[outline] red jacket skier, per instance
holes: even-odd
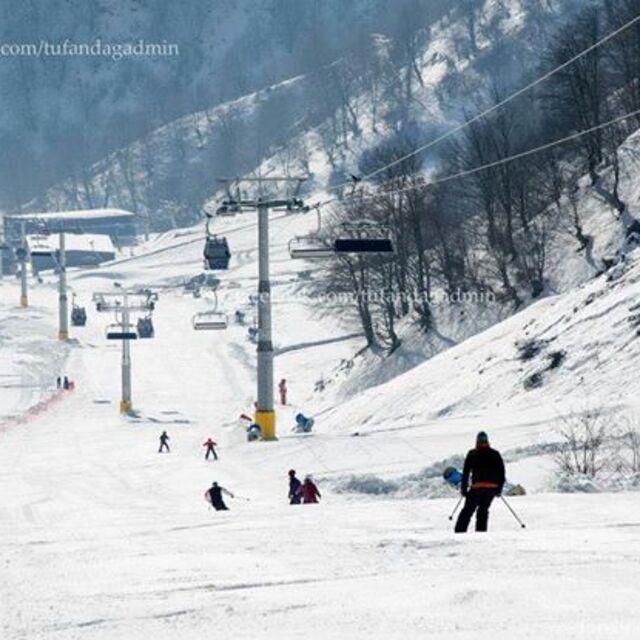
[[[208,460],[210,454],[214,455],[213,456],[214,460],[218,460],[218,457],[215,448],[218,444],[209,437],[203,444],[204,447],[206,447],[205,460]]]
[[[304,504],[318,503],[318,498],[321,498],[321,495],[317,487],[313,482],[309,476],[307,476],[304,481],[302,485],[298,490],[298,494],[302,496],[302,500]]]
[[[280,395],[280,400],[282,405],[286,405],[287,403],[287,386],[286,379],[282,378],[279,383],[278,387]]]

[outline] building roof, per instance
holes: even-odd
[[[115,248],[109,236],[93,234],[81,234],[65,233],[65,247],[66,251],[79,251],[115,253]],[[59,248],[59,236],[56,234],[50,236],[36,235],[27,235],[26,240],[30,251],[56,252]]]
[[[126,210],[111,208],[50,212],[40,212],[8,216],[6,218],[28,222],[46,221],[83,220],[112,218],[110,219],[135,218],[135,214]]]

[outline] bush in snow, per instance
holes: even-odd
[[[593,479],[586,476],[572,473],[558,473],[552,478],[550,485],[550,490],[562,493],[594,493],[603,490]]]
[[[394,493],[400,488],[398,482],[385,480],[372,474],[364,475],[352,475],[337,481],[334,486],[334,490],[338,493],[358,493],[374,495],[386,495]]]
[[[580,413],[574,413],[562,419],[562,425],[558,430],[561,437],[561,443],[554,457],[560,471],[565,474],[576,476],[585,476],[592,479],[596,478],[602,471],[613,467],[615,462],[615,450],[610,446],[615,437],[617,430],[600,409],[588,409]]]

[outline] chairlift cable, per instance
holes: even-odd
[[[470,119],[453,127],[434,139],[418,147],[412,151],[361,177],[360,180],[368,180],[388,169],[420,153],[429,149],[514,100],[566,68],[604,44],[611,40],[630,27],[640,21],[640,14],[630,20],[560,65],[545,73],[540,77],[517,90],[502,100],[477,114]],[[327,191],[338,191],[353,184],[351,180],[332,187],[328,187]],[[320,204],[324,205],[329,204],[339,199],[335,197]]]

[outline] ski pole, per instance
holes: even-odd
[[[250,498],[245,497],[236,495],[234,496],[237,500],[238,499],[249,502],[250,500]]]
[[[454,519],[453,518],[459,507],[461,503],[464,498],[465,497],[461,495],[457,503],[456,504],[454,509],[449,518],[450,521]]]
[[[526,526],[520,519],[516,513],[510,505],[503,496],[500,496],[502,500],[505,504],[514,517],[521,526],[521,528],[525,528]]]

